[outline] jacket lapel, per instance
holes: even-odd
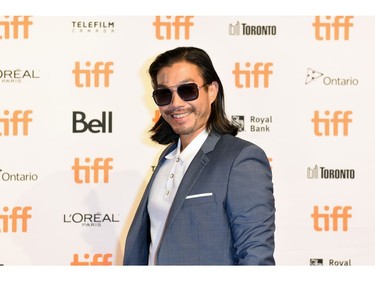
[[[165,225],[164,232],[165,233],[173,222],[175,218],[182,206],[186,198],[189,194],[193,186],[204,168],[209,161],[209,157],[207,157],[207,153],[211,152],[214,148],[220,137],[221,136],[209,134],[206,140],[192,161],[183,178],[181,182],[172,205]]]

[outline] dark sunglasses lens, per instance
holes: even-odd
[[[167,88],[163,89],[158,89],[153,92],[153,97],[156,104],[160,106],[166,105],[170,103],[171,102],[172,94],[171,90]]]
[[[188,83],[190,84],[186,84],[180,85],[177,89],[177,91],[181,99],[182,99],[185,101],[190,101],[194,100],[198,98],[199,92],[198,86],[194,83]]]

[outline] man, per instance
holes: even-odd
[[[229,122],[225,114],[223,86],[208,55],[204,50],[193,47],[181,47],[161,53],[150,66],[149,71],[154,89],[153,98],[159,108],[161,116],[150,131],[153,132],[152,140],[168,146],[161,155],[157,166],[147,186],[127,236],[124,257],[124,265],[274,265],[274,250],[275,210],[271,169],[267,158],[263,150],[254,144],[236,137],[239,128]]]

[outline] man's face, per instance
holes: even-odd
[[[204,83],[197,66],[187,62],[178,62],[169,67],[162,68],[157,75],[157,88],[170,88],[173,93],[171,102],[167,105],[159,106],[159,110],[165,121],[169,123],[172,128],[180,137],[184,148],[201,132],[206,128],[206,124],[211,112],[211,104],[215,99],[217,95],[217,83],[215,82],[204,87],[201,87]],[[179,85],[193,82],[199,86],[199,95],[197,99],[192,101],[185,101],[178,95],[176,90]]]

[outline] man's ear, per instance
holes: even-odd
[[[210,99],[210,103],[214,102],[217,96],[219,88],[219,84],[215,81],[213,82],[209,85],[208,92]]]

